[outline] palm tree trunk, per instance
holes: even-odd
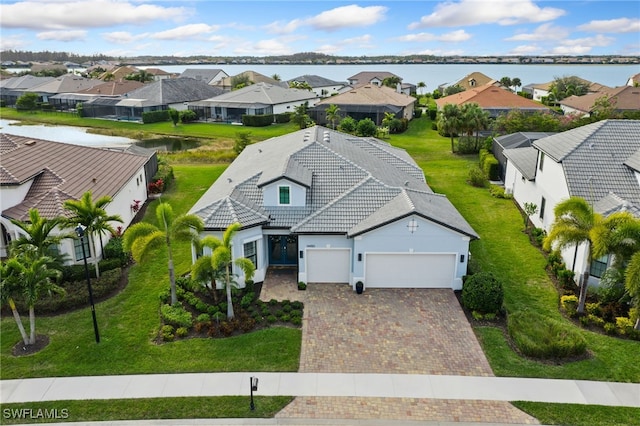
[[[29,307],[29,313],[30,331],[30,335],[29,344],[34,344],[36,343],[35,322],[35,310],[33,305]]]
[[[640,317],[638,319],[637,317],[634,327],[635,330],[640,330]]]
[[[234,316],[234,312],[233,308],[231,290],[230,271],[230,267],[228,264],[226,267],[226,282],[227,304],[227,318],[231,320]]]
[[[96,278],[99,278],[100,276],[98,257],[96,253],[95,244],[95,238],[93,234],[93,232],[91,232],[88,237],[90,242],[90,255],[93,257],[96,274]]]
[[[19,314],[16,308],[14,300],[11,298],[9,298],[8,301],[10,307],[15,321],[18,327],[24,343],[26,345],[30,344],[29,343],[29,338],[27,335],[23,325]]]
[[[579,298],[579,302],[577,312],[581,314],[584,313],[585,309],[587,294],[588,281],[590,276],[589,271],[586,271],[582,274],[581,278]]]

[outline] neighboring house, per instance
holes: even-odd
[[[640,85],[640,73],[630,77],[627,81],[626,85],[629,86],[639,87]]]
[[[280,81],[256,72],[254,71],[246,71],[235,76],[227,77],[215,82],[214,86],[221,88],[227,91],[234,89],[234,82],[239,78],[246,78],[251,84],[264,83],[285,88],[289,87],[287,82]]]
[[[225,78],[229,77],[229,75],[221,69],[209,69],[191,68],[187,68],[182,72],[178,78],[191,78],[202,81],[210,85],[214,85],[218,82]]]
[[[202,81],[186,78],[176,78],[174,79],[166,79],[146,84],[138,89],[132,91],[117,99],[101,97],[94,99],[83,104],[83,112],[85,116],[96,117],[101,117],[122,120],[141,120],[143,112],[165,110],[171,108],[178,110],[187,110],[190,103],[209,98],[220,94],[223,90],[211,86]]]
[[[527,85],[532,88],[532,96],[534,101],[542,102],[542,98],[548,97],[551,92],[552,86],[555,81],[556,80],[548,82],[539,84]],[[581,83],[588,86],[587,93],[595,93],[608,87],[598,83],[591,82],[587,80],[575,76],[571,76]]]
[[[189,108],[198,114],[199,119],[206,120],[242,122],[242,115],[254,115],[277,114],[293,112],[295,107],[307,103],[313,107],[319,98],[314,92],[302,89],[291,89],[280,86],[263,83],[258,83],[234,91],[226,92],[202,101],[190,103]]]
[[[346,88],[348,88],[346,83],[334,81],[317,75],[303,75],[298,77],[288,80],[288,85],[295,82],[300,83],[305,83],[309,85],[317,96],[317,97],[324,98],[335,95],[341,92]]]
[[[37,94],[42,102],[49,103],[49,98],[56,95],[64,93],[73,93],[102,84],[103,82],[97,79],[88,79],[84,77],[73,74],[66,74],[52,80],[33,87],[29,91]]]
[[[145,71],[149,74],[150,74],[154,77],[154,81],[158,81],[164,79],[173,78],[173,74],[158,68],[146,68]]]
[[[97,85],[84,90],[80,90],[74,93],[62,93],[49,97],[50,103],[54,105],[56,109],[61,110],[75,109],[78,103],[83,103],[98,97],[114,98],[118,98],[127,93],[128,93],[145,85],[141,82],[133,80],[121,80],[117,81],[102,82]]]
[[[30,70],[31,73],[36,73],[50,71],[57,71],[66,73],[68,71],[68,67],[63,64],[47,63],[35,63],[31,65]]]
[[[114,227],[122,226],[125,230],[135,216],[134,200],[140,200],[141,204],[147,199],[147,184],[155,172],[153,167],[145,169],[149,165],[157,167],[156,153],[147,149],[142,156],[139,148],[134,153],[62,143],[1,133],[0,138],[0,227],[0,256],[7,257],[6,247],[11,241],[19,237],[21,230],[11,223],[9,219],[24,221],[29,219],[29,209],[37,209],[42,217],[49,218],[67,214],[63,207],[64,202],[71,199],[79,200],[86,191],[91,191],[94,200],[106,195],[112,197],[112,201],[106,207],[107,214],[119,214],[125,223],[112,223]],[[65,239],[57,248],[59,254],[69,254],[68,264],[82,262],[82,247],[77,239]],[[98,259],[102,256],[101,245],[96,243]],[[110,239],[110,235],[102,235],[103,245]]]
[[[500,164],[500,176],[503,181],[505,179],[505,175],[507,163],[507,160],[504,153],[505,150],[518,148],[531,147],[533,141],[555,134],[555,132],[551,133],[545,132],[518,132],[511,134],[505,135],[493,138],[492,152]]]
[[[435,100],[438,110],[440,110],[447,104],[454,104],[460,106],[469,103],[474,103],[478,104],[480,108],[488,112],[490,116],[495,118],[512,110],[517,109],[524,112],[552,112],[548,107],[539,103],[515,94],[508,90],[488,84],[483,86],[471,89],[445,97],[440,98]]]
[[[255,282],[262,282],[270,266],[289,266],[297,268],[298,280],[310,283],[342,283],[353,286],[360,280],[367,287],[443,288],[460,289],[467,270],[469,241],[479,237],[445,196],[433,192],[426,183],[422,170],[405,151],[374,138],[362,138],[316,126],[248,146],[188,212],[202,217],[206,228],[201,236],[212,235],[220,237],[228,225],[238,221],[243,227],[232,240],[233,258],[246,257],[256,265]],[[194,251],[194,261],[199,254]]]
[[[6,106],[15,106],[18,98],[26,93],[31,92],[31,89],[44,83],[54,80],[54,77],[38,77],[26,74],[22,76],[5,79],[0,80],[0,99],[5,102]]]
[[[385,86],[380,86],[373,84],[366,84],[354,88],[344,93],[321,100],[309,112],[312,119],[319,124],[327,124],[325,109],[334,104],[339,107],[339,113],[340,117],[350,116],[356,120],[370,118],[379,126],[387,113],[392,113],[395,117],[409,120],[413,118],[415,98],[407,95]]]
[[[640,111],[640,87],[625,86],[603,89],[596,93],[591,93],[581,96],[571,96],[560,101],[560,106],[565,115],[572,114],[588,117],[591,115],[597,100],[603,97],[607,97],[610,101],[615,112],[636,111]]]
[[[442,93],[449,87],[457,85],[461,87],[465,90],[496,83],[499,85],[500,83],[488,76],[480,72],[473,72],[458,80],[452,83],[448,83],[442,84],[438,86],[438,90]]]
[[[352,76],[347,79],[350,86],[357,86],[367,84],[378,86],[383,86],[383,81],[387,78],[398,78],[402,82],[402,78],[390,72],[380,71],[363,71]]]
[[[102,80],[121,80],[128,76],[139,72],[139,69],[135,67],[121,66],[107,71],[99,76],[98,78]]]
[[[596,212],[606,216],[616,211],[628,210],[640,218],[640,120],[604,120],[539,139],[531,147],[506,150],[507,166],[505,184],[506,192],[513,193],[515,201],[522,207],[526,203],[535,203],[539,211],[530,218],[534,225],[547,231],[555,220],[553,210],[558,203],[572,196],[581,197],[591,204]],[[562,254],[565,264],[579,276],[589,268],[595,284],[610,262],[609,256],[594,260],[588,265],[585,245],[564,250]]]

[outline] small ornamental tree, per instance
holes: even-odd
[[[371,137],[376,135],[377,131],[377,126],[370,118],[366,118],[359,121],[357,125],[357,134],[361,136],[367,137]]]
[[[502,307],[504,295],[502,284],[493,274],[486,272],[481,272],[473,275],[464,283],[461,296],[463,304],[469,310],[483,314],[495,314],[499,313]]]
[[[353,117],[349,116],[345,116],[340,122],[339,126],[339,130],[346,133],[354,134],[356,130],[357,123]]]
[[[19,97],[16,102],[17,109],[20,110],[32,111],[36,109],[37,104],[38,100],[38,95],[34,93],[28,92]]]

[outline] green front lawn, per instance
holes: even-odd
[[[152,342],[159,325],[159,293],[169,286],[166,249],[155,253],[147,263],[134,265],[130,270],[128,286],[116,296],[95,306],[101,337],[100,345],[95,343],[89,308],[54,317],[37,317],[37,333],[50,336],[50,344],[43,350],[31,356],[15,357],[11,355],[11,347],[20,340],[18,330],[11,316],[3,318],[0,324],[1,340],[0,361],[2,367],[0,375],[2,379],[29,377],[152,373],[231,371],[297,371],[301,344],[301,330],[291,328],[273,328],[241,336],[224,339],[193,339],[158,345]],[[186,212],[226,167],[218,165],[180,165],[175,167],[176,185],[162,198],[172,204],[177,215]],[[190,249],[188,243],[179,243],[174,246],[175,265],[178,275],[187,272],[190,266]],[[154,202],[146,213],[153,219]]]
[[[539,420],[541,424],[548,425],[595,426],[627,426],[640,425],[640,409],[628,407],[594,406],[587,406],[579,404],[556,404],[518,401],[511,404]]]

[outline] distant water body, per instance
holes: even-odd
[[[100,135],[98,134],[87,133],[87,129],[79,127],[63,126],[52,126],[39,124],[31,125],[25,125],[18,121],[0,119],[0,132],[20,136],[86,146],[95,147],[119,147],[128,146],[136,142],[135,140],[122,137]]]
[[[282,80],[289,80],[302,75],[317,75],[336,81],[345,81],[351,76],[363,71],[389,71],[401,77],[404,82],[415,84],[422,81],[427,85],[426,91],[431,92],[443,83],[453,83],[473,72],[477,71],[497,80],[503,77],[520,78],[523,85],[548,82],[558,77],[574,75],[584,79],[611,87],[624,86],[630,77],[640,72],[640,65],[565,64],[551,65],[535,64],[531,65],[513,64],[383,64],[368,65],[366,64],[350,65],[277,65],[241,64],[211,64],[209,65],[155,65],[149,67],[156,67],[171,73],[181,73],[187,68],[221,69],[231,76],[250,70],[269,76],[278,74]]]

